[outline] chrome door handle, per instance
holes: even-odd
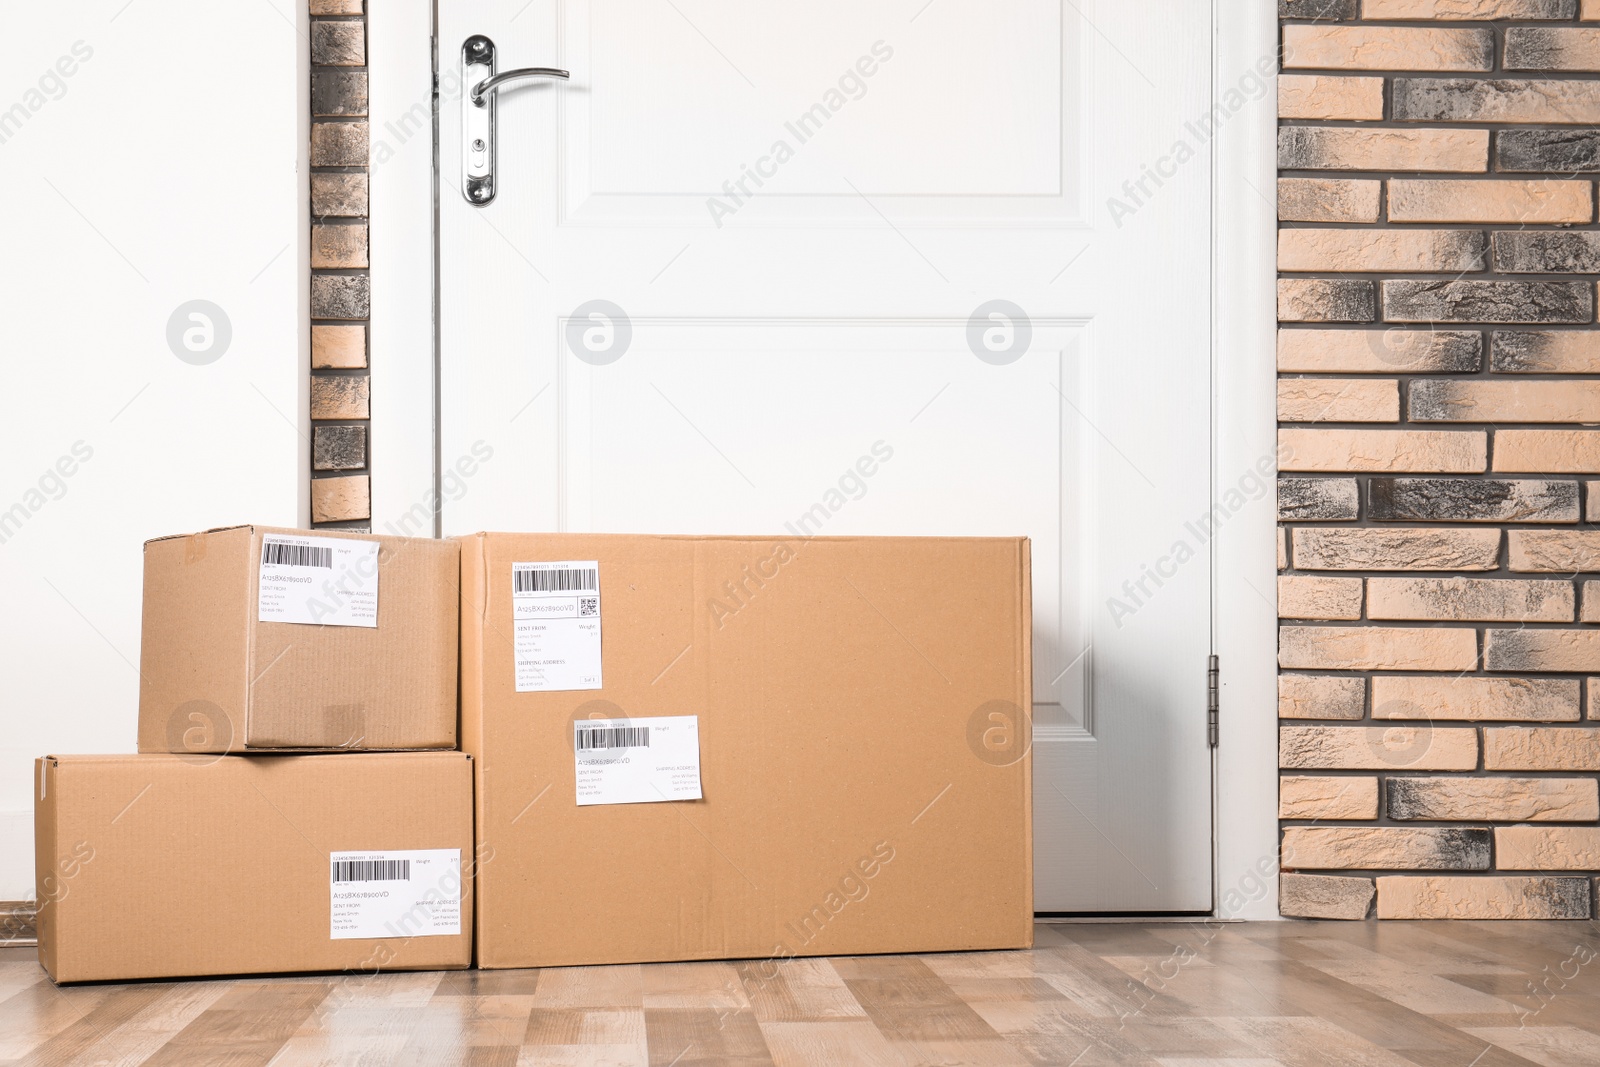
[[[496,195],[496,102],[499,89],[513,81],[531,78],[568,79],[569,71],[554,68],[530,67],[496,73],[496,49],[493,41],[484,35],[474,35],[464,40],[461,51],[462,84],[471,88],[463,94],[462,127],[462,193],[468,202],[477,206],[488,205]]]
[[[484,96],[497,90],[503,85],[514,80],[534,78],[570,79],[569,71],[554,68],[530,67],[516,69],[496,74],[477,84],[471,91],[471,98],[477,106],[484,106]]]

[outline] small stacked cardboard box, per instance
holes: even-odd
[[[454,542],[242,526],[146,543],[137,756],[46,756],[37,764],[36,857],[40,957],[51,977],[60,982],[293,971],[462,968],[471,965],[473,850],[471,759],[456,748],[459,546]]]

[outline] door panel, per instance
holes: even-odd
[[[500,97],[498,198],[481,208],[460,197],[459,104],[441,108],[442,457],[446,465],[487,445],[493,454],[444,506],[445,532],[498,529],[861,534],[1026,534],[1034,539],[1037,907],[1046,911],[1197,911],[1210,909],[1210,778],[1204,705],[1210,572],[1200,521],[1209,509],[1209,160],[1184,123],[1209,107],[1209,7],[1175,0],[1121,7],[1031,0],[997,6],[947,0],[863,4],[824,0],[778,10],[718,0],[440,0],[440,61],[454,72],[463,39],[478,32],[495,39],[503,67],[552,64],[573,70],[571,83],[519,86]],[[1171,152],[1177,138],[1193,141],[1185,162],[1156,185],[1142,164]]]
[[[906,198],[896,221],[971,223],[986,228],[1002,217],[1031,225],[1074,220],[1078,213],[1077,83],[1066,73],[1080,50],[1080,24],[1062,19],[1060,1],[1033,0],[993,7],[967,3],[930,13],[926,34],[905,20],[903,5],[860,5],[837,0],[750,12],[704,4],[691,16],[706,34],[749,43],[737,61],[710,48],[698,29],[670,5],[611,0],[566,4],[559,27],[563,55],[588,57],[587,83],[565,93],[561,102],[563,223],[702,225],[732,218],[708,208],[713,197],[745,223],[819,220],[831,225],[883,225],[859,196]],[[919,40],[919,36],[964,42],[959,57]],[[761,76],[747,83],[746,66]]]

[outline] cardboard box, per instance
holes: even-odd
[[[214,753],[247,751],[451,749],[456,743],[459,547],[455,542],[254,526],[240,526],[146,542],[138,748],[140,752]]]
[[[461,753],[389,753],[385,754],[252,757],[150,755],[46,757],[38,761],[35,818],[39,954],[44,969],[58,982],[303,971],[451,969],[470,966],[473,855],[470,758]],[[423,900],[431,888],[442,902]]]
[[[1031,774],[1027,709],[1031,707],[1029,543],[1024,539],[760,538],[481,534],[463,539],[463,745],[475,757],[478,846],[495,857],[478,872],[478,965],[512,967],[788,956],[1028,947],[1032,943]],[[646,730],[660,747],[605,748],[646,738],[591,730]],[[535,581],[528,563],[567,563]],[[659,802],[597,803],[611,797],[651,798]]]

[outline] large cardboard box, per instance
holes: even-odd
[[[51,756],[39,760],[35,819],[39,949],[41,963],[56,982],[300,971],[446,969],[470,966],[473,857],[470,757],[440,752],[266,757],[124,756]]]
[[[254,526],[240,526],[146,542],[138,747],[140,752],[213,753],[247,751],[452,749],[456,745],[459,547],[455,542]]]
[[[1026,539],[848,538],[778,539],[645,536],[480,534],[463,540],[463,745],[475,757],[478,846],[495,857],[478,871],[478,964],[506,967],[1026,947],[1032,942],[1030,706],[1030,557]]]

